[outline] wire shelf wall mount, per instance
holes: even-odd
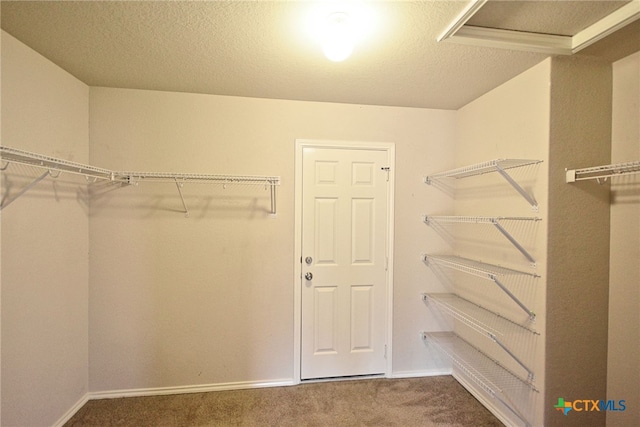
[[[115,171],[21,150],[0,145],[0,171],[5,171],[11,163],[21,164],[45,170],[45,172],[23,188],[12,198],[4,201],[0,206],[0,211],[6,207],[46,177],[58,178],[62,173],[68,173],[85,176],[87,183],[94,183],[100,180],[123,184],[136,185],[141,182],[170,182],[175,183],[184,208],[185,216],[189,217],[189,211],[182,193],[182,186],[186,183],[209,183],[227,185],[263,185],[270,190],[271,214],[276,214],[276,187],[280,185],[280,177],[276,176],[223,175],[201,174]]]
[[[534,211],[538,211],[538,205],[533,195],[526,191],[506,170],[538,164],[542,162],[541,160],[521,159],[496,159],[459,168],[427,176],[423,179],[426,184],[431,185],[436,181],[445,178],[451,178],[458,179],[481,175],[489,173],[496,172],[502,176],[531,206]]]

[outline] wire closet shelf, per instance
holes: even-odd
[[[519,252],[530,262],[532,267],[536,267],[536,260],[522,244],[501,224],[506,221],[531,221],[536,222],[542,220],[537,217],[497,217],[475,216],[435,216],[423,215],[423,220],[427,225],[434,226],[438,226],[444,223],[486,224],[493,225]]]
[[[43,174],[26,187],[15,197],[10,201],[14,200],[47,176],[57,178],[63,173],[69,173],[84,176],[89,184],[101,180],[117,183],[136,185],[141,182],[170,182],[175,183],[183,204],[186,217],[190,216],[181,189],[184,183],[203,183],[229,185],[263,185],[270,190],[271,208],[270,212],[276,215],[276,187],[280,185],[280,177],[276,176],[234,175],[157,172],[116,171],[97,167],[4,146],[0,146],[0,157],[2,161],[0,168],[4,172],[12,162],[47,170]],[[5,203],[0,209],[6,207],[9,203]]]
[[[458,179],[481,175],[489,173],[496,172],[502,176],[531,206],[533,210],[538,210],[538,205],[533,195],[528,192],[506,171],[510,169],[518,168],[537,164],[542,162],[541,160],[523,159],[503,159],[501,158],[446,171],[434,174],[424,177],[424,183],[431,185],[443,178],[451,178]]]

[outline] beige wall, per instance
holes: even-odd
[[[268,214],[269,201],[265,190],[191,185],[182,188],[191,212],[189,219],[180,213],[181,203],[174,184],[144,184],[127,188],[97,190],[91,206],[90,241],[90,391],[102,391],[215,384],[293,381],[294,239],[294,143],[296,138],[388,142],[396,143],[396,198],[393,369],[395,374],[423,374],[443,367],[431,361],[417,334],[430,321],[418,296],[426,287],[427,268],[420,262],[419,252],[442,243],[423,241],[426,230],[419,217],[429,205],[439,210],[450,201],[440,195],[428,199],[426,185],[420,180],[426,172],[453,162],[454,112],[432,110],[300,102],[100,88],[91,88],[90,118],[91,164],[113,169],[261,175],[280,175],[283,183],[278,190],[278,214],[273,217]]]
[[[2,422],[2,351],[2,334],[1,329],[2,309],[2,274],[0,273],[0,425]],[[0,272],[2,271],[2,213],[0,210]],[[1,56],[2,48],[2,35],[0,32],[0,82],[1,82],[2,70],[2,54]],[[2,138],[1,134],[2,124],[2,115],[0,112],[0,146],[2,143]],[[4,188],[3,185],[4,174],[0,173],[0,188]],[[1,83],[0,84],[0,111],[1,113],[2,101],[2,96]]]
[[[534,370],[536,388],[544,389],[545,356],[542,339],[545,333],[546,237],[548,209],[547,190],[550,95],[549,89],[551,60],[546,60],[457,111],[456,166],[461,167],[500,158],[544,160],[541,164],[508,171],[538,203],[537,211],[497,173],[462,179],[455,194],[455,215],[469,216],[540,217],[542,222],[504,222],[505,226],[536,260],[535,267],[515,248],[490,226],[472,225],[458,226],[455,252],[465,257],[541,275],[541,279],[525,280],[503,278],[504,283],[528,307],[536,313],[535,322],[529,322],[527,314],[490,281],[471,279],[465,290],[465,276],[457,276],[460,294],[542,334],[540,338],[522,331],[504,338],[511,349]],[[538,394],[525,387],[520,386],[507,390],[508,397],[525,417],[534,425],[541,425],[542,404]],[[524,379],[528,374],[493,342],[480,334],[461,327],[457,332]],[[523,426],[521,421],[490,396],[485,395],[475,387],[477,395],[498,412],[506,423]]]
[[[56,180],[46,179],[1,212],[2,355],[2,425],[53,425],[87,393],[88,379],[88,207],[82,184],[72,183],[64,175]],[[88,110],[89,88],[7,34],[2,32],[2,145],[13,147],[80,162],[88,162]],[[11,165],[4,173],[2,195],[13,194],[40,173],[25,167]]]
[[[583,181],[571,184],[565,183],[565,168],[580,168],[610,163],[611,148],[611,66],[607,62],[577,57],[553,58],[551,74],[551,119],[549,143],[549,188],[547,292],[547,324],[545,340],[546,367],[544,397],[545,425],[577,426],[605,424],[605,413],[600,411],[576,412],[563,416],[553,406],[561,396],[568,401],[582,399],[604,399],[606,395],[607,338],[609,259],[609,188],[590,181]]]
[[[640,426],[640,364],[639,360],[640,346],[640,260],[640,175],[629,175],[611,180],[611,228],[609,310],[609,335],[607,393],[609,399],[627,401],[627,410],[623,412],[607,412],[607,424],[611,426]],[[614,163],[640,160],[640,52],[613,63],[613,94],[612,157]]]

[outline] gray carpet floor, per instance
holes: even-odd
[[[148,397],[136,397],[96,400],[89,401],[66,423],[65,427],[96,426],[284,426],[371,426],[495,427],[503,425],[451,376],[402,379],[369,379],[301,384],[297,386],[210,392]]]

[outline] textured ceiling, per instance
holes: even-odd
[[[384,1],[362,2],[264,1],[43,1],[1,1],[2,29],[51,60],[89,85],[267,98],[448,109],[457,109],[546,58],[544,54],[436,42],[436,38],[467,4],[461,1]],[[336,6],[361,8],[374,19],[371,33],[357,45],[351,58],[341,64],[325,60],[319,45],[309,32],[311,15],[326,16]],[[623,2],[574,2],[573,8],[544,6],[555,14],[553,31],[562,34],[573,31],[595,15],[605,15]],[[496,8],[476,17],[478,21],[502,20],[489,25],[528,25],[538,28],[546,22],[533,12],[534,2],[499,2],[498,6],[489,2],[483,8]],[[517,3],[527,11],[524,16],[515,7]]]

